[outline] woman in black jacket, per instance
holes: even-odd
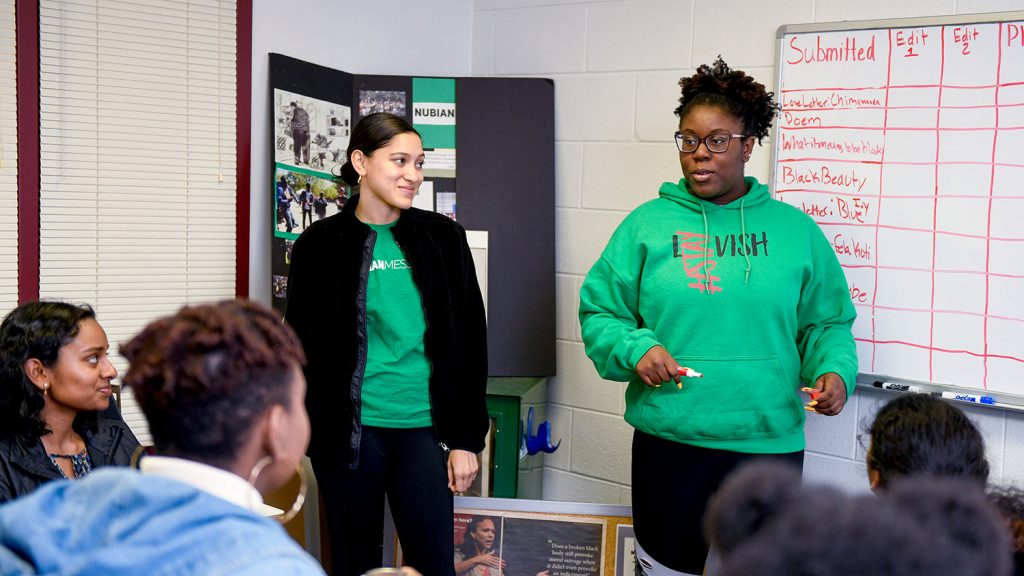
[[[134,451],[139,444],[113,404],[111,382],[118,374],[108,357],[108,340],[91,307],[58,302],[31,302],[14,309],[0,325],[0,503],[21,496],[50,480],[85,477],[93,468],[110,465],[128,465]]]
[[[358,575],[379,564],[382,543],[383,501],[387,494],[407,565],[429,575],[454,575],[452,493],[466,490],[477,473],[476,453],[483,449],[489,421],[486,409],[486,329],[483,304],[464,228],[445,216],[411,207],[422,180],[424,155],[419,134],[403,118],[380,112],[363,118],[354,128],[341,178],[359,191],[338,214],[313,223],[296,242],[292,253],[286,319],[298,333],[307,354],[307,407],[313,428],[309,452],[325,504],[336,574]]]

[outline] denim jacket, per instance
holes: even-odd
[[[187,484],[170,479],[146,475],[129,468],[103,468],[83,480],[51,482],[31,494],[0,507],[0,575],[53,574],[109,576],[145,574],[155,576],[188,575],[324,575],[322,568],[291,539],[279,523]]]

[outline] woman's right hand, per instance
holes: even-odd
[[[506,564],[505,560],[495,556],[493,552],[487,552],[473,557],[472,561],[478,565],[483,565],[493,568],[505,569]]]
[[[659,388],[663,383],[672,382],[680,383],[681,377],[678,371],[679,365],[663,346],[654,346],[644,354],[638,362],[635,369],[637,374],[646,385]]]

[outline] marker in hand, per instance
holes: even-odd
[[[678,369],[680,376],[691,378],[702,378],[703,374],[689,367],[679,366]],[[677,388],[682,390],[682,383],[677,381]]]
[[[816,412],[815,406],[817,405],[816,399],[821,393],[821,392],[809,387],[803,387],[800,391],[807,393],[810,397],[810,401],[804,405],[806,411]]]

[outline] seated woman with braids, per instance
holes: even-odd
[[[283,485],[294,473],[308,443],[310,430],[304,403],[303,351],[291,329],[276,314],[255,303],[229,300],[215,305],[187,306],[174,315],[154,321],[120,349],[131,363],[123,382],[130,387],[148,420],[157,455],[141,459],[139,469],[106,467],[77,482],[52,482],[29,495],[0,508],[0,572],[7,574],[280,574],[323,575],[323,569],[289,537],[277,521],[262,516],[263,495]],[[301,497],[286,517],[301,505]]]

